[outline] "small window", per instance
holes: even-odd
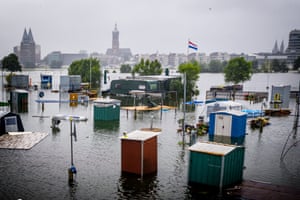
[[[139,84],[138,89],[143,90],[144,90],[146,89],[145,85],[140,85]]]
[[[16,116],[11,116],[9,117],[5,117],[5,132],[14,132],[18,131],[17,120]]]

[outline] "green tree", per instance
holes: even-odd
[[[294,61],[293,70],[299,70],[300,68],[300,57],[299,57]]]
[[[209,72],[215,73],[219,73],[222,72],[226,64],[227,63],[223,64],[221,61],[217,60],[212,60],[209,64]]]
[[[132,70],[130,65],[128,64],[122,64],[120,68],[120,73],[130,73],[131,71]]]
[[[247,62],[243,57],[238,57],[230,60],[226,67],[224,68],[225,78],[225,82],[231,82],[235,84],[246,81],[246,80],[250,80],[253,72],[252,71],[252,64],[251,62]],[[233,92],[233,100],[235,100],[235,89]]]
[[[77,61],[72,62],[72,63],[68,69],[68,74],[71,75],[80,75],[82,80],[82,82],[91,82],[91,88],[97,88],[98,90],[100,83],[100,75],[101,77],[100,68],[100,63],[98,59],[94,58],[90,58],[86,59],[82,59]]]
[[[144,59],[141,59],[140,63],[136,64],[133,69],[132,72],[133,76],[135,73],[139,73],[141,75],[159,75],[161,74],[163,70],[162,71],[161,63],[157,60],[151,61],[151,62],[147,59],[145,62]]]
[[[10,55],[4,57],[2,61],[2,68],[5,69],[6,69],[11,72],[22,71],[22,67],[19,62],[18,59],[18,57],[14,54],[13,53],[9,54]]]
[[[179,65],[179,72],[182,74],[186,73],[186,95],[187,99],[191,99],[195,94],[195,96],[199,95],[199,91],[197,88],[196,83],[199,77],[199,74],[201,70],[201,68],[198,62],[194,61],[185,63]],[[178,91],[178,95],[183,97],[183,90],[182,93]],[[178,87],[178,89],[182,89],[184,87],[182,86],[180,87]]]
[[[12,53],[7,56],[5,56],[2,60],[1,65],[2,63],[2,72],[5,69],[11,72],[10,73],[10,74],[6,76],[6,80],[9,86],[10,84],[11,86],[11,81],[13,74],[13,72],[20,71],[22,71],[22,67],[19,62],[18,59],[18,57],[14,54]]]
[[[277,59],[273,59],[271,63],[272,69],[274,72],[288,72],[288,69],[285,62],[281,62]]]

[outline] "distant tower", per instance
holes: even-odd
[[[300,30],[295,29],[295,30],[290,31],[289,38],[288,46],[285,53],[287,54],[288,58],[288,64],[293,64],[296,59],[300,56]]]
[[[117,28],[117,24],[115,24],[115,28],[112,33],[112,50],[114,55],[117,55],[119,52],[119,32]]]
[[[23,35],[20,48],[19,56],[20,63],[25,67],[35,67],[36,63],[36,47],[31,30],[30,28],[28,34],[25,28]]]
[[[279,48],[281,54],[285,53],[284,52],[284,43],[283,39],[280,46],[280,50]]]
[[[279,52],[277,41],[276,39],[276,41],[272,51],[273,54],[278,54]]]

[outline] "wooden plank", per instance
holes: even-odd
[[[5,134],[1,136],[0,137],[0,148],[5,149],[22,149],[26,150],[30,149],[35,145],[37,144],[48,135],[48,133],[34,132],[21,132],[15,133],[15,132],[11,134]]]

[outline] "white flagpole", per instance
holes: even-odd
[[[190,39],[188,37],[188,41],[187,45],[188,43],[187,48],[187,63],[189,60],[189,43]]]

